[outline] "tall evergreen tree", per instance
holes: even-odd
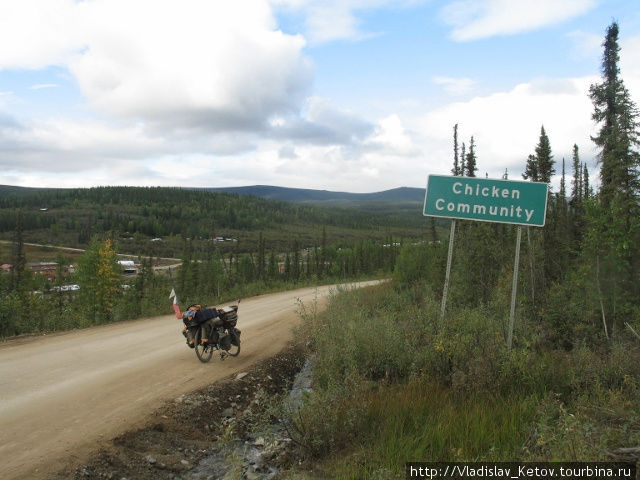
[[[265,280],[266,270],[266,257],[265,242],[262,231],[259,234],[258,246],[257,259],[257,278],[261,280]]]
[[[546,183],[550,183],[552,177],[555,172],[553,156],[551,150],[549,139],[545,131],[544,126],[542,126],[538,145],[537,145],[535,150],[538,169],[538,181]]]
[[[603,45],[604,51],[602,62],[602,82],[590,86],[590,97],[595,108],[591,118],[601,125],[598,134],[591,138],[599,148],[600,174],[601,185],[599,197],[606,210],[615,197],[625,204],[622,208],[627,212],[618,212],[628,215],[637,214],[637,203],[634,198],[639,192],[638,168],[640,164],[640,156],[638,149],[640,142],[638,127],[638,111],[621,77],[618,65],[620,48],[618,44],[619,26],[614,22],[608,27]]]
[[[459,163],[458,150],[458,124],[454,124],[454,132],[453,136],[454,142],[454,162],[452,170],[452,174],[455,176],[460,176],[461,172]]]
[[[566,200],[566,179],[565,174],[566,176],[565,167],[565,159],[563,156],[562,163],[562,170],[560,187],[559,196],[561,199]]]
[[[24,250],[23,211],[18,209],[16,223],[16,228],[14,234],[14,242],[12,259],[13,265],[12,265],[9,288],[9,291],[20,291],[24,285],[24,281],[26,266],[26,258]]]
[[[538,165],[536,157],[534,155],[530,154],[527,159],[524,173],[523,174],[523,178],[527,180],[534,181],[534,182],[539,181]]]
[[[466,175],[469,177],[476,177],[475,173],[478,169],[477,168],[477,160],[475,150],[475,146],[474,137],[472,136],[470,140],[469,147],[469,151],[466,156]]]
[[[600,210],[590,218],[590,248],[596,268],[598,288],[601,299],[602,318],[622,327],[622,322],[634,316],[634,309],[638,309],[640,292],[640,251],[638,247],[640,226],[640,206],[638,200],[640,189],[639,169],[640,165],[640,136],[637,109],[620,75],[619,63],[618,24],[614,21],[607,29],[603,45],[604,51],[602,62],[602,82],[590,86],[590,97],[594,106],[592,117],[600,126],[597,136],[591,138],[599,149],[598,155],[600,166],[600,189],[598,197]]]
[[[585,162],[582,166],[583,176],[583,189],[582,193],[583,195],[583,199],[587,199],[592,195],[592,191],[589,182],[589,174],[588,169],[586,165],[586,163]]]
[[[577,144],[574,144],[573,148],[572,159],[573,174],[572,185],[571,200],[570,202],[572,206],[577,207],[581,203],[583,196],[583,186],[582,165],[580,161],[579,154],[579,150]]]
[[[276,280],[279,276],[279,267],[277,258],[274,252],[272,250],[269,255],[268,268],[268,276],[269,280]]]

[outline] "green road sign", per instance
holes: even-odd
[[[485,179],[469,177],[430,175],[428,179],[423,215],[428,216],[514,224],[530,226],[545,226],[548,186],[546,183],[505,180]]]

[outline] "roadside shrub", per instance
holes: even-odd
[[[364,379],[374,381],[382,379],[393,380],[407,377],[411,372],[414,360],[415,336],[408,328],[404,316],[401,321],[389,306],[399,300],[393,298],[400,295],[389,287],[381,287],[382,291],[364,288],[362,292],[351,292],[333,297],[321,324],[311,329],[313,343],[319,354],[316,376],[317,380],[322,387],[327,386],[332,379],[342,378],[354,372]]]
[[[403,462],[409,458],[449,461],[580,460],[607,460],[640,442],[640,421],[636,406],[640,404],[640,342],[617,331],[610,342],[575,340],[569,349],[543,335],[549,325],[524,318],[517,318],[515,348],[507,349],[506,334],[508,287],[501,288],[488,303],[476,308],[449,309],[438,332],[439,300],[426,284],[405,286],[395,283],[334,295],[330,300],[326,314],[307,315],[304,323],[317,357],[314,391],[309,395],[296,424],[297,438],[314,457],[325,457],[338,478],[374,479],[385,472],[386,478],[402,478]],[[574,326],[568,325],[574,333],[588,322]]]
[[[547,298],[541,313],[543,324],[541,329],[543,346],[554,348],[563,348],[568,351],[575,345],[585,341],[592,342],[600,336],[604,337],[602,325],[596,303],[597,293],[587,284],[586,279],[587,272],[583,270],[572,271],[563,281],[556,284],[549,289]]]
[[[436,244],[432,245],[403,245],[396,262],[393,276],[397,283],[405,288],[416,284],[427,283],[436,291],[442,288],[442,283],[444,279],[444,271],[446,263],[446,259],[447,247],[441,244]]]
[[[367,422],[367,388],[365,382],[353,371],[340,381],[333,382],[323,388],[315,389],[312,395],[308,396],[306,400],[293,419],[287,425],[289,433],[297,444],[303,447],[305,453],[312,457],[321,457],[354,444],[360,436]]]
[[[7,337],[19,334],[23,332],[19,323],[19,319],[23,308],[22,302],[17,293],[8,293],[10,294],[3,295],[3,297],[0,301],[0,337]]]

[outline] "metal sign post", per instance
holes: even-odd
[[[442,329],[444,316],[446,307],[446,303],[448,291],[452,258],[453,249],[454,243],[454,238],[456,226],[456,221],[454,218],[451,223],[451,228],[450,233],[448,254],[447,261],[446,273],[441,307],[441,311],[438,330],[441,331]]]
[[[517,232],[516,247],[514,265],[511,302],[508,338],[507,342],[508,346],[508,350],[512,348],[513,333],[515,318],[515,312],[517,288],[518,275],[520,251],[521,235],[522,227],[518,225]]]

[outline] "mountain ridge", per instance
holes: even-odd
[[[250,195],[275,200],[299,203],[330,204],[334,205],[339,204],[346,206],[350,204],[360,204],[368,202],[383,203],[422,203],[424,199],[424,189],[409,187],[401,187],[370,193],[356,193],[337,191],[309,189],[263,185],[255,185],[251,186],[229,187],[210,187],[205,190],[223,193],[233,193],[241,195]]]
[[[424,189],[412,187],[401,187],[370,193],[354,193],[350,192],[274,186],[268,185],[253,185],[249,186],[229,187],[196,187],[195,189],[204,191],[253,196],[271,200],[299,203],[305,203],[330,206],[361,206],[368,203],[380,203],[409,204],[422,203],[424,199]],[[27,195],[45,191],[58,190],[68,190],[68,188],[34,187],[24,187],[8,185],[0,185],[0,198],[12,195]]]

